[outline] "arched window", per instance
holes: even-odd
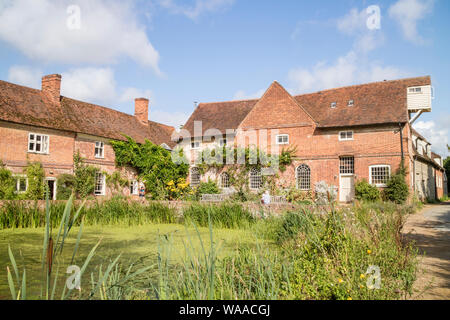
[[[195,187],[199,186],[201,177],[199,169],[195,167],[192,167],[190,171],[190,185],[191,187]]]
[[[230,188],[230,178],[228,173],[224,172],[220,175],[220,184],[221,188]]]
[[[310,175],[311,177],[311,171],[308,165],[303,164],[296,168],[296,173],[297,187],[298,189],[306,191],[311,189],[311,180]]]
[[[262,179],[261,170],[255,168],[251,170],[250,175],[250,189],[257,190],[261,188],[262,186]]]

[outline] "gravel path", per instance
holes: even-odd
[[[439,300],[450,300],[450,202],[446,202],[438,205],[428,205],[419,213],[409,216],[405,225],[403,232],[407,238],[416,242],[416,245],[419,249],[420,259],[418,272],[412,299]]]

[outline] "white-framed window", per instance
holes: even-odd
[[[385,187],[387,182],[390,178],[390,166],[388,165],[374,165],[369,167],[369,180],[370,184],[372,184],[378,187]]]
[[[226,138],[223,138],[219,139],[219,146],[222,147],[226,146],[227,144],[227,140]]]
[[[259,190],[262,186],[262,177],[261,170],[255,168],[251,170],[249,179],[250,189],[255,190]]]
[[[297,187],[298,189],[303,191],[307,191],[311,189],[311,171],[309,166],[304,164],[301,165],[296,168],[296,177]]]
[[[201,177],[201,175],[199,169],[196,167],[192,167],[190,171],[190,186],[192,187],[196,187],[200,185]]]
[[[409,93],[422,93],[422,88],[420,87],[413,87],[409,88]]]
[[[201,142],[199,141],[192,141],[191,144],[191,149],[199,149],[201,145]]]
[[[138,195],[139,191],[139,184],[137,180],[132,180],[130,183],[130,195]]]
[[[98,196],[103,196],[105,195],[105,191],[106,179],[105,175],[101,173],[97,173],[96,175],[95,184],[95,189],[94,194]]]
[[[354,157],[352,156],[343,156],[345,157],[340,157],[340,174],[354,174]]]
[[[27,191],[28,187],[28,179],[26,176],[22,175],[15,175],[14,178],[16,182],[16,192],[19,193],[24,193]]]
[[[354,100],[349,100],[348,103],[348,107],[353,107],[354,105]]]
[[[353,140],[354,134],[354,132],[352,131],[343,131],[339,132],[339,141],[346,141]]]
[[[228,173],[224,172],[220,175],[220,184],[221,188],[225,189],[230,188],[230,177]]]
[[[28,140],[28,152],[32,153],[47,154],[49,153],[49,136],[47,135],[37,134],[33,133],[29,133]]]
[[[331,108],[336,108],[337,107],[337,103],[336,102],[332,102],[330,105]]]
[[[104,142],[97,141],[96,143],[95,141],[95,157],[98,158],[104,158]]]
[[[279,145],[284,145],[289,144],[289,135],[287,134],[280,134],[282,135],[277,135],[276,138],[276,144]]]

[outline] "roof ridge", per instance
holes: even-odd
[[[377,81],[366,83],[357,84],[344,86],[332,88],[320,90],[312,92],[305,93],[293,95],[293,97],[297,97],[307,95],[317,94],[323,92],[336,90],[350,88],[356,87],[365,86],[382,83],[387,83],[404,81],[427,78],[432,77],[429,75],[425,75],[427,76],[414,77],[404,78],[391,80],[387,80]]]
[[[261,99],[262,98],[255,98],[253,99],[246,99],[230,100],[222,101],[206,102],[202,102],[197,106],[209,104],[224,103],[229,103],[244,102],[257,101]]]

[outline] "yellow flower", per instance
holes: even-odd
[[[360,279],[364,279],[365,277],[364,273],[363,275],[362,273],[360,276]]]
[[[171,181],[167,183],[167,185],[172,186],[174,185],[174,181],[172,179]]]
[[[350,297],[348,297],[347,300],[352,300],[352,298]]]
[[[343,279],[338,279],[339,284],[340,283],[343,283],[344,282]]]
[[[362,285],[360,285],[360,289],[363,289],[365,287]]]
[[[369,249],[368,251],[367,249],[367,253],[370,254],[373,252]]]

